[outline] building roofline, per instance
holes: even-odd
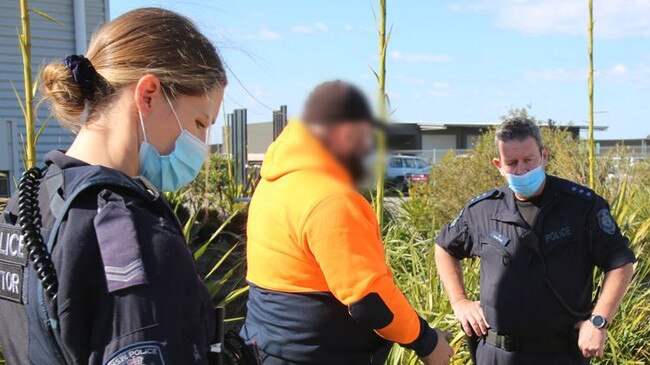
[[[472,128],[483,127],[485,128],[498,126],[502,123],[496,122],[486,122],[450,123],[439,123],[417,122],[393,122],[397,125],[402,124],[415,124],[419,126],[422,131],[439,130],[445,130],[449,128]],[[563,128],[576,128],[580,130],[585,130],[589,128],[589,125],[567,124],[558,123],[553,125]],[[600,131],[606,131],[609,126],[596,125],[593,130]],[[549,126],[549,123],[540,123],[539,126]]]

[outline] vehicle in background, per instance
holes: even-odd
[[[421,182],[428,183],[431,167],[424,159],[417,157],[405,155],[392,155],[388,157],[386,172],[386,180],[389,186],[402,192],[407,192],[410,184]]]

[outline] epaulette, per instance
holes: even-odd
[[[565,193],[576,196],[590,202],[594,200],[597,195],[592,189],[570,181],[565,181],[561,184],[561,188]]]
[[[471,200],[470,201],[467,206],[470,207],[483,200],[488,199],[501,199],[504,195],[500,190],[496,189],[493,189],[476,196]]]

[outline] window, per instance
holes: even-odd
[[[411,159],[413,158],[409,159],[404,159],[404,161],[405,167],[412,168],[416,168],[416,164],[415,159]]]
[[[428,167],[427,163],[424,160],[420,159],[416,159],[416,162],[417,168],[424,168]]]
[[[9,172],[7,171],[0,171],[0,197],[9,197],[10,195],[10,185]]]
[[[398,168],[403,166],[403,160],[400,158],[391,158],[390,163],[390,167]]]

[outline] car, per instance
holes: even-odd
[[[387,181],[391,187],[403,192],[407,192],[409,185],[418,182],[423,182],[428,183],[431,167],[426,160],[418,157],[405,155],[393,155],[388,157],[388,161],[387,165],[386,174]]]

